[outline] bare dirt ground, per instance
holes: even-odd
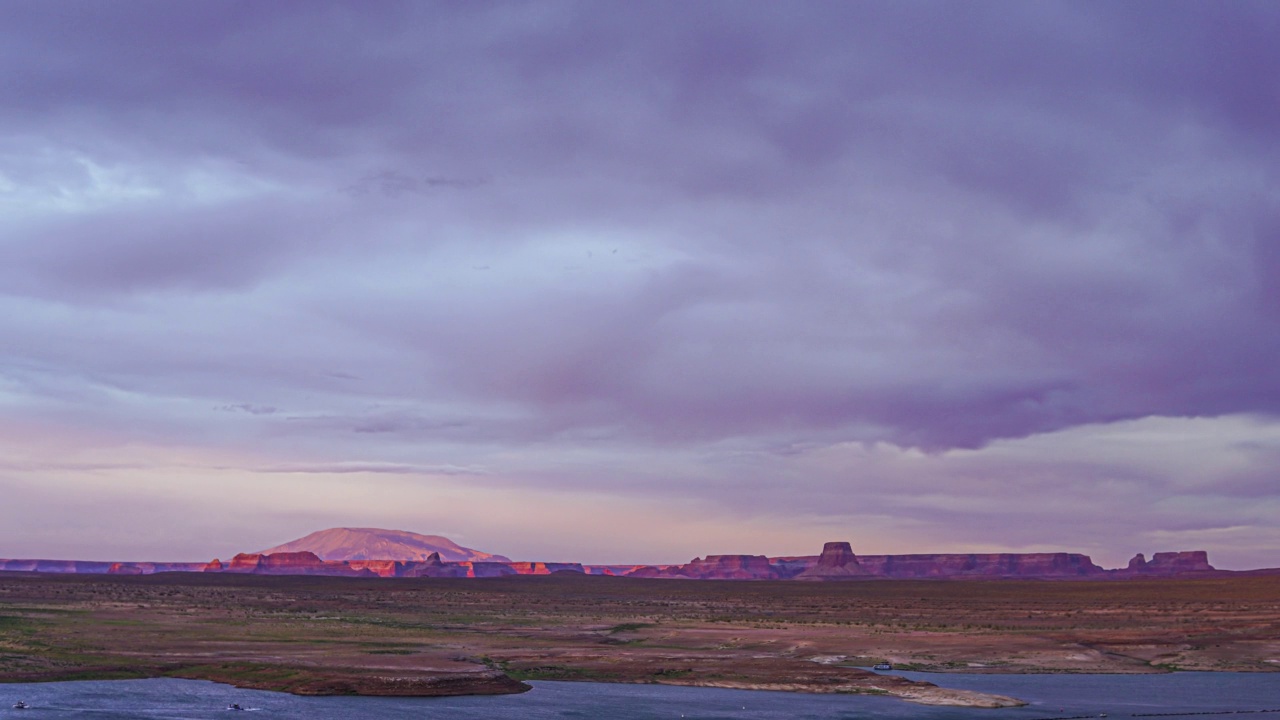
[[[861,581],[837,583],[674,581],[572,576],[477,579],[365,579],[171,574],[137,577],[0,574],[0,678],[15,681],[170,675],[299,693],[405,695],[520,692],[523,679],[585,680],[896,695],[913,701],[998,706],[1013,700],[954,692],[858,669],[883,660],[905,669],[976,672],[1164,672],[1172,670],[1280,671],[1280,576],[1176,580],[1077,582],[1013,581]]]

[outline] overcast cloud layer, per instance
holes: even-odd
[[[1222,567],[1280,567],[1280,44],[1280,7],[1270,2],[607,3],[0,3],[0,493],[0,556],[193,559],[268,546],[328,525],[377,525],[431,532],[508,556],[597,561],[681,561],[706,552],[815,553],[824,539],[851,539],[857,552],[1064,549],[1117,565],[1136,552],[1205,548]]]

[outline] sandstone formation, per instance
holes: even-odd
[[[508,565],[520,575],[547,575],[558,572],[573,572],[585,575],[584,567],[579,563],[557,562],[513,562]]]
[[[780,575],[783,578],[792,578],[814,567],[821,556],[792,556],[790,557],[773,557],[769,558],[770,563]]]
[[[408,563],[403,571],[403,577],[467,577],[467,569],[456,563],[444,563],[438,553],[431,553],[426,560],[416,563]]]
[[[639,565],[583,565],[583,572],[589,575],[618,576],[623,576],[647,566]]]
[[[963,576],[1008,577],[1037,577],[1044,578],[1085,576],[1104,573],[1104,569],[1094,564],[1088,556],[1074,553],[1008,553],[1004,554],[928,554],[861,556],[858,561],[868,573],[876,576],[898,578],[956,577]]]
[[[1140,553],[1131,559],[1126,570],[1132,573],[1167,575],[1182,573],[1212,571],[1216,569],[1209,565],[1206,551],[1157,552],[1149,562],[1145,560],[1144,555]]]
[[[508,563],[500,562],[461,562],[455,564],[465,569],[466,573],[463,577],[473,577],[477,578],[490,577],[499,577],[519,574]]]
[[[198,572],[205,569],[206,563],[143,562],[115,562],[110,565],[107,571],[108,574],[146,575],[167,572]]]
[[[205,566],[204,572],[217,572],[268,575],[317,575],[367,577],[374,576],[374,572],[364,569],[354,569],[346,563],[336,562],[325,562],[311,552],[267,553],[242,553],[235,556],[225,565],[216,559]]]
[[[708,555],[706,559],[696,558],[686,565],[671,566],[666,568],[644,567],[631,572],[628,576],[634,577],[705,579],[759,580],[766,579],[780,579],[778,572],[771,566],[767,557],[748,555]]]
[[[798,580],[817,580],[844,579],[858,577],[865,577],[868,573],[860,564],[853,552],[849,542],[829,542],[824,545],[822,553],[819,557],[817,563],[795,576]]]
[[[355,560],[344,562],[351,569],[359,571],[366,571],[380,577],[398,577],[403,576],[406,566],[412,564],[393,560]]]

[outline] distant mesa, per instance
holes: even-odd
[[[902,578],[952,577],[961,576],[1058,578],[1085,577],[1106,573],[1103,568],[1094,564],[1086,554],[1064,553],[1023,553],[860,556],[861,565],[874,575]]]
[[[1205,551],[1157,553],[1150,562],[1139,554],[1125,569],[1107,570],[1093,563],[1089,556],[1076,553],[1038,553],[855,555],[849,542],[826,542],[821,555],[766,558],[762,556],[726,555],[697,558],[683,565],[638,568],[627,576],[644,578],[747,580],[790,579],[802,581],[831,581],[871,579],[1023,578],[1038,579],[1121,579],[1143,577],[1165,577],[1222,574],[1210,565]]]
[[[448,562],[511,562],[509,558],[464,547],[442,536],[425,535],[404,531],[373,528],[344,528],[321,530],[292,541],[258,552],[262,555],[297,552],[311,552],[324,561],[361,561],[365,560],[426,561],[432,553],[438,553],[441,560]]]

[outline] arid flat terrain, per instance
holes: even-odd
[[[881,661],[919,670],[981,672],[1162,672],[1172,670],[1280,671],[1280,576],[1112,581],[855,581],[831,583],[678,581],[565,575],[479,579],[369,579],[172,573],[147,576],[68,576],[10,573],[0,575],[0,677],[12,681],[172,675],[301,693],[430,694],[519,692],[522,679],[595,680],[829,692],[885,693],[923,702],[1002,705],[1007,699],[959,694],[857,669]]]

